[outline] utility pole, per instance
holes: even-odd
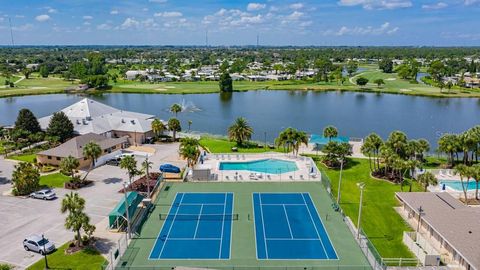
[[[421,218],[422,215],[424,211],[421,205],[418,209],[418,217],[417,226],[416,233],[418,233],[420,228]]]
[[[48,261],[47,259],[47,255],[45,247],[45,239],[43,233],[42,235],[42,239],[44,244],[43,247],[43,252],[45,264],[45,269],[49,269]]]
[[[12,46],[15,46],[13,34],[13,30],[10,16],[8,19],[9,21],[10,32],[11,36],[11,40]]]
[[[149,199],[150,197],[150,183],[149,166],[148,155],[147,153],[145,162],[146,172],[147,189],[147,195]]]

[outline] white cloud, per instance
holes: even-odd
[[[399,27],[392,27],[389,22],[386,22],[378,27],[366,26],[368,27],[361,27],[357,26],[352,28],[346,27],[348,26],[343,26],[338,30],[337,31],[329,30],[323,32],[324,35],[333,35],[337,36],[354,35],[360,36],[365,35],[386,35],[384,34],[390,35],[396,33],[399,29]]]
[[[111,10],[110,13],[111,15],[115,15],[119,14],[119,11],[117,10]]]
[[[97,29],[100,30],[108,30],[112,29],[112,26],[109,24],[103,23],[105,24],[101,24],[97,26]]]
[[[448,4],[444,2],[437,2],[439,3],[430,4],[426,4],[422,5],[423,10],[424,9],[431,10],[435,10],[442,9],[448,7]]]
[[[41,14],[43,15],[39,15],[35,17],[35,21],[36,20],[40,22],[45,22],[51,19],[51,17],[50,16],[46,14]]]
[[[292,9],[299,10],[297,9],[302,9],[304,7],[303,3],[294,3],[295,4],[291,4],[289,7]]]
[[[255,11],[264,9],[266,6],[266,4],[256,3],[249,3],[247,6],[247,10],[250,11]]]
[[[94,16],[87,15],[83,16],[83,19],[86,20],[91,20],[94,18],[92,17]]]
[[[184,15],[180,12],[176,11],[172,11],[170,12],[165,12],[155,13],[154,16],[157,17],[172,18],[177,17],[181,17]]]
[[[47,8],[47,12],[53,14],[53,13],[57,13],[59,11],[56,9],[52,8],[48,7],[50,8]]]
[[[122,29],[126,29],[131,28],[138,27],[140,23],[136,20],[133,18],[128,17],[130,18],[126,18],[124,22],[121,24],[120,28]]]
[[[88,21],[86,21],[82,24],[86,26],[88,26],[92,24]]]
[[[392,9],[405,8],[412,7],[413,3],[409,0],[341,0],[337,3],[342,6],[361,6],[365,9],[369,10],[378,9]]]
[[[304,13],[303,12],[295,11],[293,12],[284,18],[288,19],[286,20],[294,21],[298,20],[304,16]]]

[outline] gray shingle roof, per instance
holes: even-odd
[[[76,133],[81,134],[93,133],[102,134],[113,130],[129,132],[139,132],[144,133],[151,130],[151,125],[154,115],[145,114],[120,110],[101,103],[87,98],[84,99],[61,110],[63,112],[64,112],[74,125],[74,129]],[[40,126],[45,130],[48,126],[51,116],[47,116],[39,119]]]
[[[397,197],[411,208],[418,214],[418,208],[421,206],[424,211],[421,218],[426,222],[452,246],[470,265],[476,269],[480,269],[480,207],[470,207],[466,206],[446,192],[438,193],[424,192],[400,192],[396,193]]]
[[[43,155],[59,157],[65,157],[72,156],[76,158],[83,158],[83,147],[89,142],[93,141],[99,145],[102,151],[111,147],[128,141],[128,137],[125,136],[120,138],[107,138],[103,136],[92,133],[87,134],[75,137],[64,143],[54,148],[43,151],[37,154]]]

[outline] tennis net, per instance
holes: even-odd
[[[159,215],[159,219],[162,220],[188,220],[210,220],[214,221],[231,220],[236,220],[240,219],[238,214],[166,214],[160,213]]]

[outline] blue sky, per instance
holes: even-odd
[[[255,44],[258,33],[261,45],[317,45],[321,46],[354,45],[423,45],[446,46],[459,45],[480,46],[480,0],[343,0],[267,1],[183,0],[124,0],[120,1],[104,0],[49,0],[0,0],[0,45],[10,45],[9,17],[12,23],[15,44],[34,45],[84,45],[89,44],[122,45],[204,45],[207,30],[210,45],[248,45]]]

